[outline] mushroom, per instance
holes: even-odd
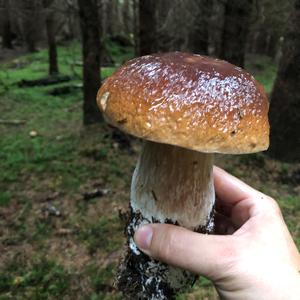
[[[215,196],[212,170],[214,153],[236,154],[257,152],[267,149],[269,144],[268,99],[263,87],[249,74],[240,68],[224,61],[193,54],[176,52],[148,55],[130,60],[126,63],[104,82],[97,95],[97,104],[109,123],[130,134],[145,140],[142,151],[132,178],[130,204],[131,216],[127,227],[128,249],[118,276],[118,283],[120,288],[129,299],[152,299],[158,300],[169,299],[183,287],[194,282],[195,276],[185,271],[154,260],[141,252],[134,243],[133,236],[135,231],[140,225],[155,222],[176,224],[198,232],[211,233],[214,227],[214,208]]]

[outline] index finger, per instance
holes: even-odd
[[[251,197],[258,196],[262,194],[237,178],[231,175],[222,169],[218,167],[214,166],[213,170],[215,190],[218,198],[226,205],[234,206],[241,201]]]

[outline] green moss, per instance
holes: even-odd
[[[1,152],[0,157],[0,169],[4,171],[0,172],[0,188],[2,182],[13,182],[20,176],[20,172],[26,173],[26,171],[40,173],[44,172],[50,169],[55,173],[63,171],[63,182],[68,189],[77,186],[81,178],[73,170],[86,172],[85,168],[73,161],[71,156],[75,157],[76,151],[80,142],[78,132],[70,135],[70,128],[73,133],[75,128],[80,127],[82,115],[81,111],[82,93],[81,89],[75,89],[70,93],[59,96],[49,96],[49,91],[56,87],[80,84],[82,79],[81,50],[79,43],[74,43],[66,47],[58,47],[59,68],[62,74],[71,76],[71,82],[42,87],[20,87],[16,84],[21,80],[27,80],[36,79],[47,76],[48,55],[46,50],[24,56],[2,65],[0,71],[0,81],[7,89],[1,97],[3,104],[3,112],[1,118],[9,120],[14,119],[26,120],[26,125],[7,129],[4,126],[0,127],[1,138],[0,143]],[[121,53],[128,58],[132,55],[131,50],[120,47],[108,41],[108,49],[113,57]],[[102,77],[107,77],[115,70],[114,66],[101,68]],[[36,131],[38,135],[35,139],[29,136],[30,131]],[[75,177],[64,176],[68,172],[75,173]],[[67,171],[65,167],[67,159],[72,162],[67,165]],[[65,123],[69,125],[66,129]],[[113,172],[118,173],[118,169]]]
[[[7,206],[9,205],[11,196],[11,193],[7,191],[3,192],[0,192],[0,207]]]
[[[86,273],[89,277],[96,293],[102,292],[105,290],[111,290],[113,287],[113,279],[115,274],[115,270],[116,266],[114,265],[108,265],[107,267],[103,268],[93,264],[94,265],[89,265],[86,269]]]
[[[121,296],[123,295],[117,294],[117,295],[109,293],[103,292],[99,292],[101,293],[94,294],[90,297],[86,298],[89,300],[120,300],[125,299]]]
[[[189,299],[189,297],[193,297],[191,298],[197,300],[207,299],[207,297],[211,297],[212,294],[216,294],[214,286],[211,281],[207,279],[204,277],[200,277],[193,286],[188,288],[183,292],[178,295],[177,294],[176,300],[182,300]]]
[[[69,275],[62,266],[52,261],[45,259],[39,259],[34,260],[32,264],[20,265],[18,260],[12,262],[0,274],[0,292],[2,296],[9,295],[14,299],[54,299],[61,298],[66,293],[69,286]]]
[[[120,65],[124,63],[126,61],[134,57],[134,54],[133,47],[123,47],[115,43],[108,39],[104,41],[104,46],[106,50],[112,58],[114,62],[118,65]]]
[[[300,236],[298,232],[299,231],[300,209],[300,198],[299,196],[295,196],[289,195],[289,196],[278,198],[278,202],[282,211],[285,221],[290,231],[295,239],[296,245],[297,243],[298,248],[300,248]]]
[[[90,253],[95,253],[98,249],[110,253],[119,249],[123,243],[122,234],[123,227],[118,217],[116,216],[111,217],[102,217],[95,223],[86,224],[85,228],[82,231],[79,236],[80,240],[84,242],[88,248]]]

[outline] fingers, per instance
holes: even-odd
[[[250,218],[254,216],[256,203],[253,199],[254,198],[248,198],[244,200],[239,202],[233,207],[231,215],[231,220],[237,229],[238,228],[239,228],[247,222]]]
[[[217,197],[216,196],[215,203],[215,210],[219,213],[225,216],[230,217],[231,215],[232,208],[233,206],[229,204],[225,203]]]
[[[216,234],[223,235],[227,235],[232,234],[236,231],[237,227],[236,227],[235,223],[226,216],[220,213],[216,212],[214,218],[215,226],[214,231]]]
[[[248,219],[258,214],[275,213],[280,213],[280,210],[277,204],[273,199],[254,189],[235,177],[223,170],[215,166],[214,167],[214,181],[217,197],[216,210],[226,216],[228,216],[237,228],[241,227]]]
[[[235,205],[239,202],[245,199],[250,197],[254,197],[261,194],[260,193],[240,180],[218,167],[214,166],[213,172],[214,174],[214,182],[216,193],[219,199],[227,205]]]
[[[195,273],[203,275],[213,280],[222,273],[226,269],[226,265],[234,255],[235,248],[233,241],[236,237],[230,236],[206,235],[193,232],[178,226],[163,224],[154,224],[140,227],[134,237],[136,243],[141,250],[147,254],[155,258],[168,264],[176,266]]]

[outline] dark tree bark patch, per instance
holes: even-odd
[[[300,123],[300,94],[298,90],[300,79],[300,0],[296,0],[295,4],[295,8],[292,12],[287,31],[285,37],[283,49],[277,77],[272,93],[270,107],[270,114],[271,136],[269,153],[272,157],[289,162],[296,162],[300,161],[300,137],[299,133]]]

